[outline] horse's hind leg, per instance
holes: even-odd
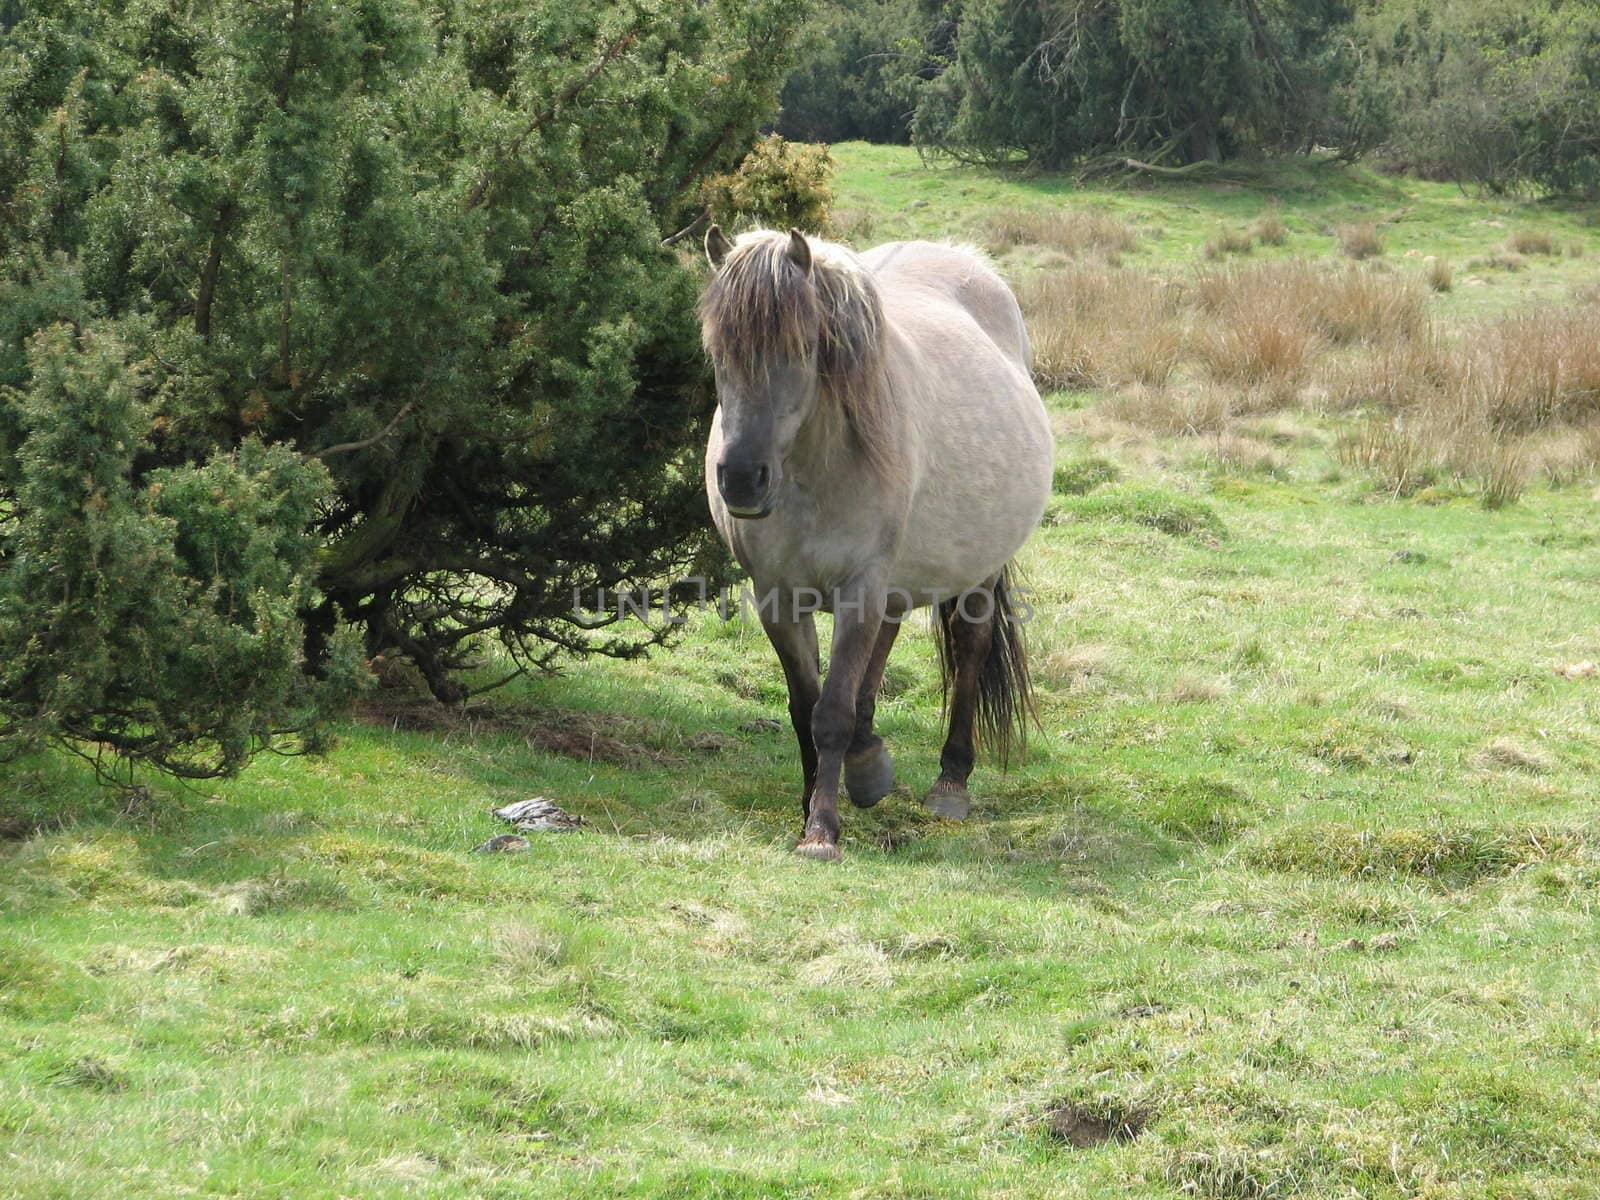
[[[854,734],[844,761],[844,779],[849,798],[857,807],[871,808],[893,789],[895,781],[893,761],[882,740],[873,730],[876,702],[886,663],[900,629],[899,619],[885,619],[880,628],[857,693]]]
[[[945,623],[941,633],[946,655],[946,671],[954,676],[949,682],[949,730],[941,755],[941,774],[925,800],[926,807],[936,815],[957,821],[968,816],[970,800],[966,785],[975,760],[974,732],[978,703],[980,677],[993,641],[995,610],[992,593],[979,589],[940,609],[937,619]]]
[[[803,821],[809,814],[810,799],[816,780],[817,757],[812,728],[813,714],[821,691],[819,653],[814,618],[810,613],[802,613],[794,620],[770,619],[762,611],[763,626],[778,656],[786,677],[791,721],[799,746],[803,775],[801,806]]]

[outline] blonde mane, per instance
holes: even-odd
[[[831,423],[840,422],[873,469],[888,474],[892,465],[884,366],[883,312],[878,290],[869,273],[847,248],[818,239],[808,239],[813,261],[808,273],[789,255],[790,235],[761,229],[741,236],[705,291],[699,307],[703,341],[708,354],[720,366],[756,380],[763,377],[775,363],[815,361],[823,400],[820,416]]]

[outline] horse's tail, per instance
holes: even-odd
[[[993,624],[989,649],[978,673],[975,726],[980,747],[992,753],[1005,768],[1013,752],[1025,750],[1029,722],[1037,724],[1036,708],[1029,674],[1023,630],[1024,618],[1019,617],[1012,586],[1012,568],[1008,565],[997,577],[991,589]],[[955,682],[957,662],[956,624],[963,620],[958,609],[960,596],[941,603],[937,612],[936,628],[945,704],[948,709]]]

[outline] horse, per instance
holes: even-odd
[[[971,248],[921,241],[887,243],[863,253],[796,231],[753,230],[731,240],[714,224],[704,238],[712,273],[699,305],[702,340],[713,369],[717,401],[705,455],[706,490],[715,527],[753,583],[758,616],[783,668],[803,772],[801,856],[838,860],[840,783],[858,808],[872,807],[895,787],[894,762],[873,727],[877,693],[902,621],[915,608],[934,609],[948,728],[937,779],[923,801],[934,814],[957,821],[968,816],[976,737],[1004,762],[1024,740],[1033,709],[1022,630],[1026,597],[1015,584],[1011,560],[1039,523],[1051,490],[1054,438],[1031,373],[1031,348],[1018,301],[985,257]],[[822,681],[814,614],[832,612],[834,629],[828,672]]]

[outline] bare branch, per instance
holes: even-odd
[[[415,402],[408,401],[385,428],[370,437],[357,441],[342,443],[314,452],[311,457],[319,459],[327,458],[335,455],[363,450],[381,441],[391,434],[410,414],[415,409]]]

